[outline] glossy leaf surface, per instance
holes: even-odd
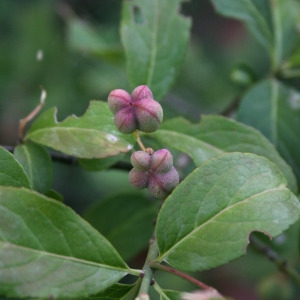
[[[253,128],[224,117],[210,115],[212,116],[203,116],[200,123],[193,124],[182,118],[177,118],[167,121],[162,125],[162,129],[151,135],[163,145],[186,153],[191,156],[196,166],[200,166],[203,162],[224,152],[247,152],[259,155],[264,156],[277,164],[288,180],[288,186],[293,192],[297,192],[297,186],[296,179],[289,165],[281,158],[272,144],[258,131]]]
[[[160,100],[167,92],[174,81],[180,67],[183,61],[189,37],[189,31],[191,24],[191,20],[179,14],[179,8],[182,0],[133,0],[131,1],[123,1],[121,28],[121,36],[123,44],[125,48],[128,75],[133,88],[139,85],[144,84],[148,85],[151,89],[156,100]]]
[[[81,117],[71,116],[61,122],[56,121],[56,109],[52,108],[39,117],[30,129],[25,138],[27,140],[31,140],[37,143],[41,144],[70,155],[80,158],[100,158],[117,155],[121,152],[128,152],[132,147],[133,140],[129,137],[122,134],[115,127],[112,114],[108,108],[107,103],[99,101],[92,101],[86,113]]]
[[[142,193],[127,193],[117,194],[101,200],[93,205],[85,212],[84,217],[90,224],[101,232],[116,248],[124,259],[128,260],[132,258],[142,250],[146,248],[152,235],[154,228],[153,223],[158,211],[158,206],[156,202],[152,201]],[[110,221],[111,216],[114,216],[114,222]]]
[[[160,254],[157,261],[165,261],[173,267],[189,271],[204,270],[224,264],[245,254],[249,234],[253,231],[260,231],[272,236],[278,235],[298,220],[300,213],[300,204],[298,199],[291,191],[286,188],[286,179],[277,167],[267,159],[253,154],[244,154],[236,152],[219,156],[206,162],[188,176],[173,192],[167,199],[159,213],[156,228],[156,235]]]
[[[29,179],[20,163],[15,159],[13,155],[2,147],[0,147],[0,186],[6,186],[25,187],[30,188],[30,184]]]
[[[51,159],[49,153],[41,146],[36,144],[30,143],[18,145],[15,149],[14,154],[15,158],[20,162],[27,174],[31,183],[32,188],[37,191],[41,193],[45,193],[51,189],[53,180],[53,167]]]
[[[300,180],[300,158],[298,149],[300,149],[299,129],[300,127],[300,93],[294,89],[290,88],[279,82],[274,80],[267,80],[254,86],[244,97],[239,108],[237,117],[239,121],[241,121],[258,129],[271,141],[285,160],[289,163],[296,175],[299,186]]]
[[[30,190],[0,186],[0,294],[13,297],[74,298],[98,293],[119,281],[130,270],[117,252],[105,238],[69,208],[57,201],[48,198]]]

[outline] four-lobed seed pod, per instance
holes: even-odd
[[[133,168],[129,174],[129,182],[135,187],[139,189],[148,188],[150,194],[158,198],[162,199],[167,197],[179,183],[179,176],[177,170],[173,166],[173,158],[169,150],[165,149],[161,149],[151,154],[144,151],[137,151],[133,153],[131,157],[131,161]]]
[[[108,97],[108,106],[114,115],[114,122],[119,131],[125,134],[129,134],[139,130],[148,133],[156,131],[161,123],[163,118],[163,111],[161,105],[153,99],[153,95],[150,89],[145,85],[140,85],[133,90],[131,94],[121,89],[116,89],[111,92]],[[147,188],[152,196],[163,199],[167,197],[179,183],[179,176],[177,171],[173,165],[173,157],[168,149],[161,149],[155,152],[150,148],[145,151],[137,151],[132,154],[131,161],[133,168],[129,174],[129,180],[132,185],[139,189]]]
[[[156,131],[160,125],[163,119],[163,111],[161,106],[158,102],[154,100],[151,90],[145,85],[141,85],[134,89],[131,95],[127,92],[121,89],[116,89],[111,92],[108,97],[108,108],[115,114],[114,119],[115,124],[119,131],[126,134],[132,133],[136,130],[140,130],[144,132],[149,133]]]

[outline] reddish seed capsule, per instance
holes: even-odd
[[[138,170],[134,168],[129,172],[129,180],[130,184],[138,189],[143,189],[147,187],[148,186],[149,176],[148,172]]]
[[[108,106],[111,111],[115,114],[120,110],[129,106],[132,101],[130,94],[124,90],[120,89],[115,89],[109,94],[108,99]]]
[[[144,151],[135,151],[131,156],[131,162],[134,168],[141,171],[146,171],[150,169],[151,159],[151,155]]]
[[[111,92],[108,97],[108,108],[115,114],[114,121],[116,126],[122,133],[129,134],[138,129],[148,133],[156,131],[160,125],[163,119],[163,111],[161,105],[157,101],[153,100],[153,96],[151,90],[145,85],[141,85],[134,89],[131,95],[124,90],[120,89],[116,89]]]
[[[166,173],[160,174],[152,174],[149,178],[148,189],[150,193],[151,194],[156,197],[162,199],[166,198],[174,189],[179,183],[179,176],[177,171],[173,166],[170,171]]]
[[[133,103],[136,117],[137,127],[140,130],[144,132],[149,133],[156,131],[159,127],[163,119],[163,111],[161,106],[157,101],[147,98],[149,99],[143,99]]]
[[[148,87],[148,86],[145,85],[141,85],[137,87],[132,91],[131,97],[133,102],[141,100],[147,98],[153,99],[153,95],[151,91]]]
[[[136,121],[133,113],[131,107],[127,108],[124,108],[118,111],[115,116],[114,119],[115,126],[116,126],[119,131],[125,134],[129,134],[133,133],[136,129]]]
[[[173,165],[173,157],[169,150],[165,149],[161,149],[153,153],[151,161],[151,168],[154,172],[159,173],[165,173],[171,170],[171,169]]]

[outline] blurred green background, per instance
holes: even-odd
[[[83,115],[91,99],[106,100],[110,90],[117,88],[129,89],[123,52],[119,34],[119,26],[121,11],[121,0],[98,1],[94,0],[54,0],[50,1],[34,0],[2,0],[0,4],[0,145],[13,145],[17,144],[18,122],[38,104],[42,86],[48,92],[44,109],[56,106],[58,110],[58,121],[71,114]],[[255,42],[241,23],[234,20],[224,18],[216,14],[209,0],[193,0],[182,5],[181,12],[193,18],[192,34],[185,61],[174,86],[162,102],[166,118],[181,115],[192,121],[198,121],[201,114],[217,113],[227,115],[231,115],[231,108],[239,100],[248,84],[267,75],[269,63],[263,49]],[[268,299],[258,297],[258,290],[262,277],[266,281],[265,286],[278,287],[278,281],[283,285],[282,292],[294,289],[265,258],[260,258],[251,253],[244,258],[221,268],[204,273],[200,276],[205,282],[219,288],[223,294],[245,300]],[[55,179],[54,188],[64,196],[65,202],[80,213],[91,204],[105,196],[120,191],[133,191],[128,184],[126,171],[114,170],[99,172],[87,172],[78,167],[55,163]],[[298,234],[297,225],[288,232],[293,241],[287,245],[279,242],[279,250],[292,260]],[[161,280],[165,281],[165,288],[170,287],[168,281],[182,288],[193,288],[172,277],[160,274]],[[277,291],[272,299],[292,299],[290,295],[281,297]],[[131,265],[139,265],[140,260],[136,258]],[[270,274],[275,270],[275,275],[269,278]]]

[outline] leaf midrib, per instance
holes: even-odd
[[[282,41],[282,37],[283,33],[282,28],[282,24],[279,11],[279,5],[276,0],[274,4],[273,2],[272,16],[272,20],[274,29],[274,51],[273,56],[274,54],[273,61],[273,68],[275,69],[279,66],[282,55],[282,50],[283,52],[282,45],[283,47]]]
[[[154,9],[153,26],[151,38],[151,43],[152,47],[151,48],[149,66],[147,80],[147,85],[150,86],[151,86],[155,65],[157,53],[157,40],[158,20],[158,16],[159,12],[157,2],[159,0],[155,0],[153,1]]]
[[[35,253],[39,255],[49,256],[50,257],[54,258],[68,261],[76,263],[83,264],[95,267],[108,269],[113,270],[128,272],[131,270],[126,268],[125,269],[121,268],[114,267],[112,266],[94,262],[74,257],[67,256],[59,254],[34,249],[14,244],[8,242],[4,242],[0,241],[0,252],[7,246],[16,248],[18,249],[27,251]]]
[[[27,160],[29,163],[27,164],[28,168],[28,172],[29,173],[28,175],[30,176],[28,176],[31,183],[33,183],[33,178],[34,178],[32,165],[33,165],[31,157],[27,147],[23,147],[24,154],[27,159]]]
[[[273,46],[272,43],[273,43],[272,34],[266,21],[255,5],[253,3],[251,0],[248,0],[248,4],[249,6],[257,17],[258,20],[264,24],[266,29],[267,29],[268,37],[267,36],[269,43],[271,43],[271,46]]]
[[[278,145],[278,136],[277,129],[278,107],[278,103],[279,99],[278,98],[279,90],[279,86],[277,82],[275,81],[271,81],[270,84],[271,85],[270,88],[271,89],[270,94],[271,99],[270,100],[271,104],[270,102],[271,107],[270,112],[271,139],[272,142],[277,149]]]
[[[236,203],[232,205],[227,207],[209,219],[199,226],[195,228],[189,233],[181,239],[164,253],[159,255],[156,261],[161,261],[169,255],[175,249],[182,243],[186,240],[190,238],[194,233],[200,230],[222,214],[235,207],[236,206],[243,204],[248,201],[252,198],[274,191],[286,190],[286,186],[282,185],[272,189],[269,189],[248,197],[243,200]]]

